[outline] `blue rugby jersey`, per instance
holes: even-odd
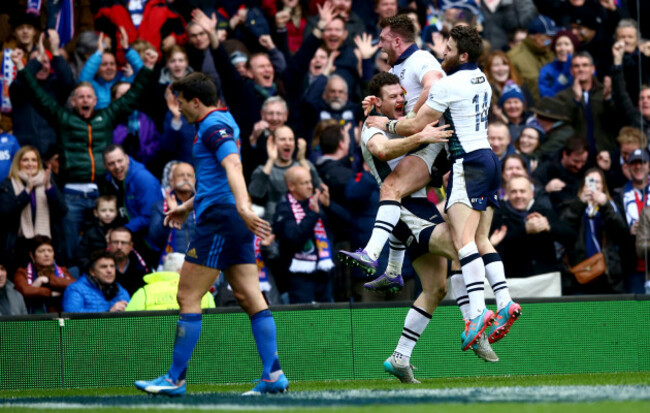
[[[226,171],[221,164],[222,160],[227,156],[234,153],[239,154],[239,128],[231,114],[225,108],[214,110],[198,122],[198,128],[193,147],[193,156],[197,183],[194,207],[198,221],[200,221],[201,215],[209,206],[220,203],[235,204],[234,196],[229,186]]]

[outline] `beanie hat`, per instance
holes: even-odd
[[[500,98],[498,104],[502,108],[506,100],[512,98],[516,98],[522,101],[523,104],[526,105],[526,101],[521,88],[517,84],[512,81],[508,81],[504,87]]]

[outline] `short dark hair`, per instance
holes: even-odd
[[[415,31],[415,26],[408,16],[404,14],[398,14],[398,15],[382,19],[379,24],[381,28],[389,27],[391,32],[397,35],[405,42],[410,43],[414,43],[416,34]]]
[[[121,227],[117,227],[111,230],[108,236],[109,241],[111,238],[113,233],[120,232],[127,233],[129,234],[131,238],[131,242],[133,242],[133,232],[129,229],[123,226],[119,226]]]
[[[47,236],[43,235],[35,235],[31,240],[29,246],[30,244],[30,251],[33,255],[37,249],[43,244],[47,244],[54,248],[53,242],[51,238]]]
[[[217,88],[211,77],[201,72],[193,72],[182,78],[173,82],[171,88],[174,93],[181,94],[184,99],[188,101],[197,98],[206,106],[217,106]]]
[[[340,142],[344,139],[343,133],[344,133],[339,125],[333,125],[327,127],[323,129],[320,135],[320,147],[323,155],[327,155],[336,152]]]
[[[562,151],[564,155],[570,155],[573,153],[577,153],[579,154],[589,150],[589,146],[586,139],[576,134],[569,138],[565,143]]]
[[[476,28],[474,27],[462,25],[459,25],[452,28],[449,36],[455,40],[458,50],[459,57],[463,53],[468,53],[468,62],[473,63],[477,62],[482,53],[483,47],[483,42],[481,37]]]
[[[581,58],[585,58],[589,60],[591,65],[593,66],[594,64],[594,59],[592,55],[587,51],[578,51],[580,52],[576,52],[573,56],[573,59],[580,57]]]
[[[387,72],[380,72],[374,76],[370,81],[368,87],[370,95],[378,97],[381,97],[381,88],[387,85],[400,84],[399,77],[391,73]]]
[[[105,161],[105,157],[110,153],[114,151],[119,149],[120,150],[126,155],[126,152],[122,146],[115,144],[110,144],[104,149],[103,154],[103,158]]]
[[[114,254],[107,250],[96,250],[91,253],[89,257],[89,268],[93,270],[95,266],[98,261],[105,258],[113,260],[115,263],[115,259]]]

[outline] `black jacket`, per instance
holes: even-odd
[[[571,227],[561,220],[553,210],[546,208],[535,202],[526,213],[520,213],[512,208],[506,201],[496,212],[492,226],[493,230],[505,225],[507,229],[505,237],[497,247],[503,261],[505,272],[509,277],[524,277],[556,271],[560,271],[561,265],[556,256],[555,241],[567,247],[575,242],[576,232]],[[526,216],[536,211],[548,219],[551,230],[535,234],[527,234],[525,228]]]

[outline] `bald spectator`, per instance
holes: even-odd
[[[257,167],[253,173],[248,189],[254,203],[265,206],[264,218],[272,219],[277,204],[287,191],[284,175],[291,166],[301,165],[311,171],[312,179],[316,186],[320,185],[320,178],[314,166],[305,158],[306,150],[306,142],[302,139],[298,139],[298,149],[294,160],[294,154],[296,150],[296,140],[292,129],[287,126],[281,126],[275,130],[266,143],[268,158],[265,164]]]
[[[488,126],[488,140],[493,151],[497,156],[500,162],[503,162],[506,156],[515,153],[514,147],[511,143],[511,138],[509,128],[504,122],[498,121],[493,121]]]
[[[497,245],[497,249],[503,258],[504,268],[509,277],[525,277],[557,271],[561,269],[560,263],[557,257],[555,243],[557,242],[567,247],[575,241],[576,234],[567,224],[561,221],[559,217],[553,210],[535,202],[533,184],[527,176],[515,176],[510,179],[506,188],[507,200],[496,212],[492,226],[493,230],[505,226],[506,232],[502,241]]]
[[[288,269],[288,284],[289,300],[291,304],[299,303],[332,302],[332,271],[334,267],[332,259],[332,243],[323,209],[329,206],[329,192],[325,186],[323,191],[314,188],[309,170],[301,166],[293,166],[286,171],[285,179],[288,190],[278,204],[273,220],[273,231],[279,243],[281,267]]]

